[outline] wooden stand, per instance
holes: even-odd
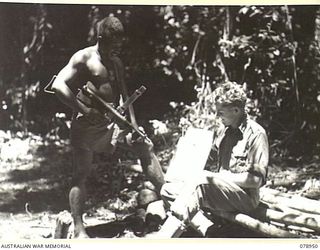
[[[69,229],[72,223],[72,219],[71,214],[67,211],[63,211],[59,213],[57,218],[56,221],[56,225],[54,233],[54,238],[57,239],[63,239],[70,238],[70,236]]]

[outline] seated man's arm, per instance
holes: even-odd
[[[249,150],[248,155],[247,164],[249,164],[249,168],[247,172],[238,173],[234,173],[226,170],[222,170],[218,173],[213,173],[214,176],[226,180],[233,182],[239,186],[243,188],[258,188],[264,184],[266,180],[268,162],[269,158],[269,148],[267,136],[264,132],[258,134]]]
[[[223,170],[222,171],[214,175],[217,177],[232,182],[243,188],[257,188],[261,186],[263,182],[263,178],[259,176],[254,175],[248,172],[240,173],[233,173],[229,171]]]

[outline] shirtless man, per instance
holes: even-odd
[[[119,146],[119,134],[121,134],[121,130],[118,125],[105,117],[95,102],[77,90],[86,85],[92,89],[92,88],[107,102],[114,106],[119,105],[119,101],[125,99],[125,86],[123,80],[124,76],[122,63],[119,57],[123,39],[124,31],[122,23],[116,17],[107,17],[99,22],[97,28],[97,43],[93,46],[80,50],[73,55],[68,63],[58,74],[52,86],[52,89],[60,100],[74,111],[71,128],[71,144],[73,147],[73,166],[74,164],[72,187],[69,194],[69,202],[74,223],[74,238],[84,238],[88,237],[85,230],[82,219],[83,208],[86,194],[85,183],[87,177],[90,172],[94,152],[108,152],[111,156],[117,146]],[[151,146],[145,143],[139,143],[132,149],[140,158],[143,169],[146,175],[159,191],[164,182],[163,177],[163,173]]]

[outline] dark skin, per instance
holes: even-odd
[[[106,101],[118,105],[120,97],[120,87],[118,82],[116,81],[114,63],[116,62],[119,68],[123,66],[118,57],[122,43],[122,38],[115,38],[108,42],[101,37],[98,37],[98,41],[96,45],[80,50],[73,55],[68,63],[58,74],[52,86],[52,88],[60,100],[75,111],[83,114],[93,125],[105,121],[105,117],[97,109],[88,107],[78,100],[75,94],[76,90],[82,87],[89,81],[95,86],[99,95]],[[93,151],[86,149],[73,147],[73,158],[74,166],[72,187],[69,194],[69,202],[74,223],[74,238],[89,238],[83,225],[82,216],[84,208],[84,203],[86,199],[86,191],[85,182],[91,170],[93,155]],[[141,160],[142,166],[146,175],[153,183],[159,191],[164,181],[162,170],[153,150],[153,146],[150,141],[139,140],[131,143],[131,150],[136,153]]]

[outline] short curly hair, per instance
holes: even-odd
[[[214,100],[215,104],[219,104],[225,106],[235,106],[240,108],[244,108],[246,104],[247,100],[247,96],[244,90],[241,85],[240,85],[235,82],[230,82],[230,81],[222,84],[217,88],[215,89],[214,94]]]
[[[97,23],[97,34],[99,38],[99,35],[102,39],[107,40],[112,40],[113,38],[122,37],[124,32],[124,30],[123,26],[121,22],[118,18],[111,16],[110,16],[103,19]]]

